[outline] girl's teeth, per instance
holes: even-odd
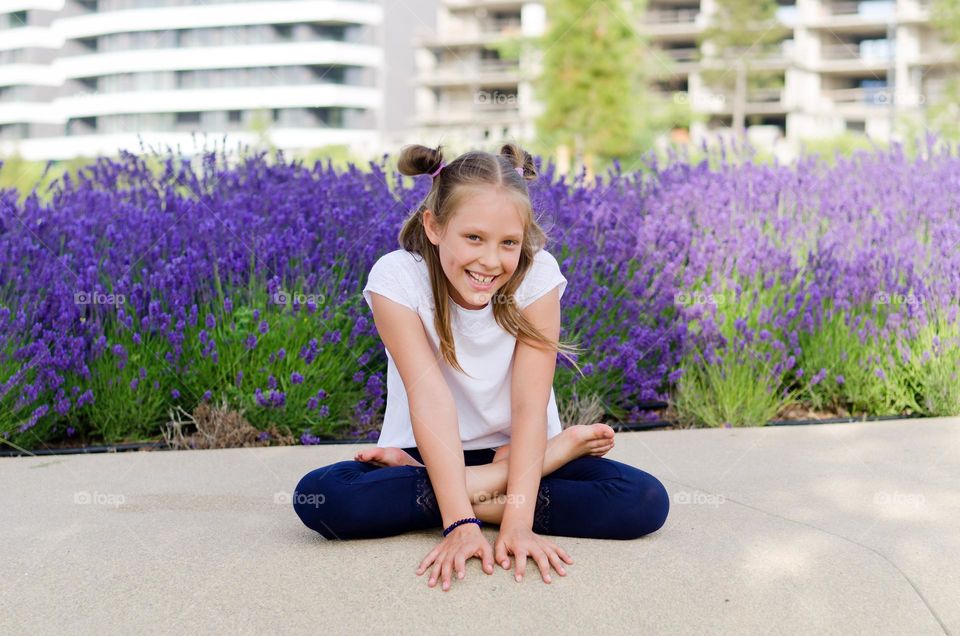
[[[481,284],[486,284],[490,283],[493,279],[495,277],[490,277],[486,279],[481,279],[471,272],[468,271],[468,275],[469,275],[476,281]]]

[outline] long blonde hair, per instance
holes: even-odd
[[[397,239],[404,250],[420,253],[427,265],[435,306],[435,326],[440,342],[440,355],[452,367],[468,376],[457,361],[449,311],[450,284],[443,271],[437,246],[429,240],[423,221],[423,210],[430,209],[440,233],[444,232],[463,199],[477,186],[498,186],[514,199],[523,220],[524,228],[518,267],[506,284],[497,290],[491,299],[495,321],[506,331],[519,340],[541,349],[556,351],[568,359],[578,372],[583,373],[570,354],[582,350],[577,346],[547,338],[521,313],[514,301],[514,295],[532,265],[534,256],[547,243],[547,236],[534,217],[526,182],[535,179],[538,175],[531,155],[515,144],[507,143],[502,146],[498,155],[477,150],[463,153],[444,167],[434,180],[432,188],[416,211],[406,218]],[[433,174],[444,160],[440,145],[435,149],[412,143],[401,149],[398,164],[399,173],[410,176]],[[518,175],[517,168],[522,168],[523,176]]]

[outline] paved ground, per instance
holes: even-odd
[[[522,584],[500,568],[490,577],[471,559],[466,578],[444,593],[413,573],[421,558],[434,546],[440,534],[416,533],[380,540],[328,542],[302,525],[289,503],[289,495],[301,476],[315,467],[353,457],[354,445],[136,453],[0,459],[3,558],[1,633],[423,633],[424,628],[453,634],[498,631],[532,633],[925,634],[960,634],[960,418],[811,426],[621,433],[611,458],[638,466],[659,477],[671,492],[671,514],[662,530],[632,542],[557,538],[574,558],[567,575],[543,584],[532,561]],[[496,528],[484,529],[492,542]]]

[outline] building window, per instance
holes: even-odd
[[[228,111],[228,121],[231,123],[240,123],[242,120],[242,111],[236,110]]]
[[[28,11],[16,11],[9,14],[8,23],[9,28],[14,28],[26,26],[28,22]]]
[[[29,125],[20,123],[14,124],[0,125],[0,139],[11,139],[15,140],[20,139],[25,139],[29,137]]]
[[[68,120],[66,127],[66,135],[69,136],[89,134],[95,133],[97,130],[97,117],[87,117],[85,118],[77,118]]]
[[[178,112],[176,115],[176,120],[175,120],[177,124],[200,124],[200,112]]]

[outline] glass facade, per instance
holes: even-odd
[[[174,113],[137,114],[122,114],[70,120],[67,134],[119,134],[134,131],[172,131],[176,132],[213,131],[239,132],[252,130],[259,122],[281,127],[302,128],[315,128],[319,127],[342,128],[352,115],[346,109],[318,107],[314,108],[283,108],[259,110],[186,111]]]
[[[75,54],[118,51],[225,46],[241,46],[295,42],[340,41],[359,42],[362,36],[361,28],[345,25],[310,24],[283,24],[163,30],[107,34],[98,37],[95,45],[86,43],[87,52],[81,49],[74,50]]]
[[[202,69],[149,70],[117,73],[94,71],[102,62],[91,56],[90,69],[97,74],[67,78],[58,86],[0,85],[0,104],[33,103],[52,104],[60,99],[68,112],[86,96],[146,92],[185,92],[181,103],[177,102],[177,112],[153,113],[127,113],[73,117],[61,124],[42,124],[0,120],[0,139],[23,139],[41,133],[49,137],[150,132],[249,131],[265,123],[272,128],[374,128],[377,120],[373,109],[360,107],[285,107],[281,96],[273,108],[253,110],[235,106],[210,111],[208,100],[193,103],[194,91],[224,89],[296,88],[337,85],[378,89],[377,68],[347,62]],[[0,64],[51,64],[58,58],[135,52],[333,42],[377,47],[376,27],[337,20],[332,23],[296,22],[113,33],[68,39],[60,49],[40,48],[0,49]],[[0,14],[0,40],[5,30],[27,26],[48,27],[51,19],[69,18],[99,12],[235,4],[265,0],[67,0],[63,11],[20,11]],[[299,46],[297,53],[300,63],[306,50]]]

